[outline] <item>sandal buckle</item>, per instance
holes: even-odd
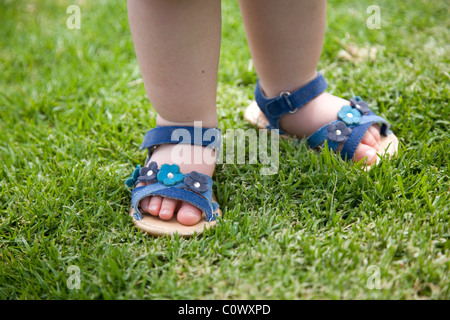
[[[280,97],[284,98],[284,99],[286,103],[290,109],[289,113],[295,113],[298,109],[299,108],[294,108],[291,103],[289,99],[288,98],[291,94],[290,92],[286,91],[280,93]]]

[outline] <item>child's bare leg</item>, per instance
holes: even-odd
[[[285,91],[295,91],[314,79],[317,73],[317,66],[322,50],[326,21],[326,0],[282,0],[278,1],[264,0],[240,0],[240,5],[246,29],[246,33],[255,68],[266,97],[274,97]],[[311,134],[319,128],[333,120],[337,120],[337,114],[343,105],[349,103],[345,100],[327,93],[323,93],[293,114],[286,114],[280,120],[280,125],[283,130],[299,137],[303,137]],[[376,150],[380,135],[377,126],[371,126],[360,143],[355,153],[354,160],[358,161],[366,157],[369,164],[376,160]]]
[[[161,126],[182,125],[193,126],[195,121],[202,121],[202,127],[217,127],[216,98],[217,75],[219,58],[221,30],[221,13],[220,0],[128,0],[129,22],[137,57],[148,96],[157,113],[157,124]],[[143,199],[140,205],[142,210],[169,220],[177,211],[177,219],[182,223],[188,225],[196,224],[201,218],[201,211],[190,204],[156,196]],[[196,164],[192,161],[177,163],[183,173],[195,171],[212,176],[214,169],[214,153],[211,158],[203,159],[203,163]],[[162,145],[156,149],[151,158],[159,164],[172,163],[171,154],[174,145]],[[200,146],[186,146],[193,156]]]

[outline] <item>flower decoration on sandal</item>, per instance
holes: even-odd
[[[351,106],[346,105],[342,107],[342,108],[338,113],[338,118],[340,119],[348,125],[359,124],[361,120],[361,112],[356,109],[351,107]]]
[[[183,175],[180,171],[179,165],[175,164],[170,165],[168,164],[162,164],[161,168],[157,174],[157,180],[167,186],[172,186],[182,181],[183,179]]]
[[[158,172],[159,172],[157,163],[153,161],[147,166],[141,168],[139,174],[140,172],[140,175],[138,179],[139,182],[151,182],[156,180]]]
[[[201,174],[195,171],[192,171],[189,175],[184,178],[184,183],[192,190],[196,192],[204,193],[204,192],[208,191],[208,180],[207,176]]]
[[[371,110],[369,107],[367,102],[362,100],[362,98],[358,96],[355,97],[350,99],[350,105],[354,108],[360,111],[361,115],[362,113],[363,115],[368,113],[372,111]]]
[[[125,184],[129,187],[133,187],[138,179],[139,175],[139,174],[141,167],[140,165],[137,165],[135,170],[133,171],[131,175],[125,182]]]
[[[334,142],[336,142],[340,143],[346,141],[350,135],[352,131],[344,122],[340,121],[337,122],[333,123],[332,123],[327,126],[327,132],[328,130],[327,139],[328,139]]]

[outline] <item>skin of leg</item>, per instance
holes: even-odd
[[[246,31],[247,38],[253,61],[262,88],[266,97],[274,97],[285,91],[293,92],[310,82],[317,74],[317,67],[322,50],[326,24],[326,0],[282,0],[278,1],[264,0],[240,0],[239,2]],[[337,119],[337,114],[343,105],[348,105],[348,101],[324,92],[293,114],[284,115],[280,120],[280,125],[283,130],[301,138],[311,134],[316,130],[327,123]],[[376,126],[372,126],[364,136],[355,153],[354,160],[358,161],[366,157],[368,164],[376,161],[376,148],[378,147],[379,135],[375,130]]]
[[[218,127],[216,104],[217,78],[220,51],[221,25],[221,4],[219,0],[127,0],[128,14],[131,33],[146,92],[152,105],[157,111],[157,124],[161,126],[193,126],[195,121],[202,121],[202,127]],[[201,211],[192,205],[171,199],[156,196],[143,199],[140,204],[142,210],[167,220],[176,212],[179,222],[188,225],[196,224],[201,218]],[[177,163],[183,173],[195,171],[212,176],[214,169],[214,154],[205,152],[209,155],[204,164],[191,162]],[[155,150],[151,159],[159,164],[166,163],[173,163],[171,153],[175,145],[162,145]],[[202,152],[204,148],[197,146],[184,146],[184,152]]]

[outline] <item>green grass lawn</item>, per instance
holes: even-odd
[[[399,156],[367,172],[326,152],[318,156],[302,143],[282,141],[280,145],[280,166],[277,175],[260,176],[260,164],[219,164],[215,176],[215,192],[224,214],[215,229],[193,239],[170,237],[152,238],[135,228],[129,216],[130,191],[123,183],[136,165],[143,162],[145,155],[139,148],[144,133],[155,125],[155,114],[146,97],[129,30],[125,1],[0,1],[0,244],[0,299],[450,299],[450,238],[449,129],[450,37],[447,1],[377,1],[381,15],[381,29],[367,29],[369,1],[329,1],[328,26],[320,67],[329,83],[329,91],[344,98],[357,94],[368,100],[376,111],[388,119],[401,142]],[[237,1],[223,0],[223,37],[218,86],[218,109],[221,129],[252,129],[243,119],[243,110],[252,99],[256,75],[252,67]],[[77,3],[81,10],[81,29],[68,30],[66,8]],[[80,269],[80,288],[69,289],[71,265]]]

